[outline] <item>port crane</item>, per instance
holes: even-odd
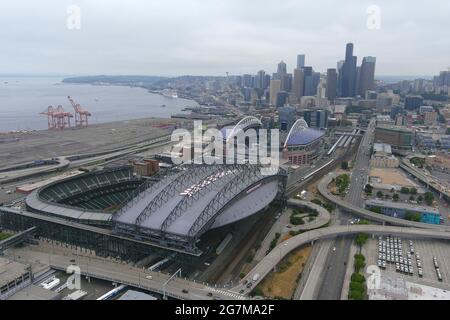
[[[40,113],[41,114],[46,115],[48,120],[48,129],[51,130],[62,130],[66,128],[70,128],[71,124],[70,123],[70,118],[74,117],[73,116],[70,112],[65,111],[61,105],[60,105],[56,108],[50,105],[51,106],[48,106],[47,110]]]
[[[88,117],[92,114],[87,110],[80,106],[80,104],[76,103],[72,97],[70,96],[67,97],[74,109],[75,113],[75,126],[78,127],[87,127],[88,125]]]

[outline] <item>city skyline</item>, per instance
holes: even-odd
[[[132,6],[109,0],[107,9],[100,3],[76,2],[81,10],[81,29],[72,31],[66,27],[67,9],[72,3],[62,2],[56,5],[49,1],[34,2],[22,0],[14,3],[1,3],[0,9],[2,44],[3,49],[0,55],[0,70],[5,74],[145,74],[169,76],[185,75],[216,75],[252,73],[256,70],[274,71],[275,63],[284,59],[291,73],[297,64],[297,54],[302,53],[306,54],[307,65],[314,65],[316,70],[323,73],[342,57],[342,45],[348,42],[354,43],[356,48],[354,54],[361,57],[368,52],[378,58],[377,75],[396,76],[433,75],[447,68],[449,63],[446,53],[450,51],[450,40],[434,31],[446,28],[447,15],[450,10],[449,3],[433,1],[427,9],[433,11],[425,17],[419,6],[381,1],[376,4],[380,9],[380,29],[374,30],[367,27],[367,21],[370,15],[367,11],[371,4],[351,1],[336,8],[331,1],[322,1],[313,4],[285,1],[281,4],[268,4],[255,10],[255,3],[245,3],[230,1],[223,3],[212,1],[205,3],[197,1],[190,2],[189,6],[176,0],[155,4],[136,1]]]

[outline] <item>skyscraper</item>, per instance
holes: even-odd
[[[357,57],[353,55],[353,44],[349,42],[346,46],[346,50],[345,59],[344,63],[342,67],[341,90],[341,95],[344,97],[353,97],[356,95],[356,91],[357,65]]]
[[[290,73],[285,73],[287,74],[283,74],[281,78],[282,84],[281,83],[282,90],[286,91],[287,92],[291,92],[292,88],[292,74]]]
[[[244,74],[243,77],[243,86],[246,87],[252,87],[252,75],[248,74]]]
[[[304,68],[305,74],[304,95],[305,96],[315,96],[317,92],[317,87],[319,83],[320,79],[320,73],[316,72],[313,71],[312,67],[306,67]]]
[[[263,70],[259,70],[257,74],[255,80],[255,88],[261,89],[265,89],[265,85],[264,87],[265,81],[265,71]]]
[[[359,81],[359,96],[360,94],[363,98],[364,97],[367,91],[370,90],[374,90],[375,88],[375,84],[374,80],[375,74],[375,67],[376,59],[377,58],[373,57],[368,56],[370,57],[364,57],[360,68]]]
[[[288,132],[296,121],[296,110],[292,107],[288,106],[285,106],[278,108],[279,120],[279,129],[282,131]]]
[[[320,129],[324,129],[328,127],[328,111],[326,110],[305,110],[303,114],[303,117],[307,123],[309,127],[317,128]]]
[[[277,75],[279,80],[281,80],[283,76],[283,75],[287,73],[287,69],[286,64],[284,61],[282,61],[278,64],[277,69]]]
[[[276,105],[277,94],[281,91],[281,80],[275,79],[270,81],[270,104],[274,106]]]
[[[265,74],[264,81],[264,89],[268,88],[270,85],[271,78],[270,74]]]
[[[341,97],[342,95],[342,70],[344,63],[344,61],[342,60],[337,62],[337,71],[338,75],[337,86],[337,96]]]
[[[297,69],[300,69],[304,67],[305,65],[305,56],[304,54],[301,54],[297,55]]]
[[[276,99],[275,106],[278,108],[282,107],[287,103],[288,99],[288,93],[285,91],[279,91],[276,96]]]
[[[328,100],[333,102],[335,100],[337,91],[337,82],[338,78],[337,77],[337,73],[335,68],[328,68],[327,71],[326,91],[326,93]]]
[[[304,70],[299,68],[295,68],[294,71],[293,82],[292,91],[298,100],[304,95]]]

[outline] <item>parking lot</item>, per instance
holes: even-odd
[[[396,237],[384,236],[371,238],[364,246],[362,252],[366,258],[366,266],[372,265],[376,265],[384,272],[392,276],[400,277],[408,281],[441,288],[450,289],[450,242],[446,241],[415,239]]]

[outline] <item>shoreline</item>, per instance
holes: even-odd
[[[198,105],[197,101],[184,97],[180,97],[172,100],[181,100],[179,101],[160,101],[162,96],[167,99],[171,99],[158,92],[151,91],[147,88],[139,85],[119,84],[72,83],[64,83],[62,78],[48,77],[46,80],[50,79],[49,83],[43,86],[49,85],[49,92],[53,92],[51,88],[57,84],[61,87],[65,85],[81,87],[85,85],[92,87],[123,87],[131,89],[135,88],[144,89],[145,92],[139,93],[138,97],[131,102],[131,107],[123,108],[123,111],[119,111],[121,100],[126,100],[127,94],[122,95],[118,94],[120,99],[117,104],[112,106],[110,115],[106,115],[109,106],[105,106],[106,100],[101,94],[99,95],[100,101],[99,110],[92,112],[93,116],[90,120],[90,126],[107,123],[131,120],[148,119],[154,118],[159,119],[170,119],[172,115],[179,114],[190,114],[184,108]],[[32,118],[37,111],[33,110],[28,111],[28,104],[17,106],[18,110],[23,110],[21,114],[15,117],[11,108],[6,110],[3,126],[0,123],[0,143],[13,141],[2,141],[13,135],[34,133],[48,130],[46,116],[42,115],[36,114],[36,118]],[[13,91],[6,97],[5,103],[14,98],[18,93]],[[73,114],[72,106],[63,103],[64,108]],[[158,109],[167,103],[166,111]],[[76,126],[64,130],[77,130]],[[61,95],[60,88],[54,95]],[[97,95],[93,94],[90,98],[94,99]],[[142,106],[148,103],[148,109]],[[147,101],[146,95],[150,94]],[[26,99],[33,100],[30,96]],[[24,90],[29,89],[25,85]],[[43,119],[38,119],[39,116]],[[132,110],[132,112],[127,111]]]

